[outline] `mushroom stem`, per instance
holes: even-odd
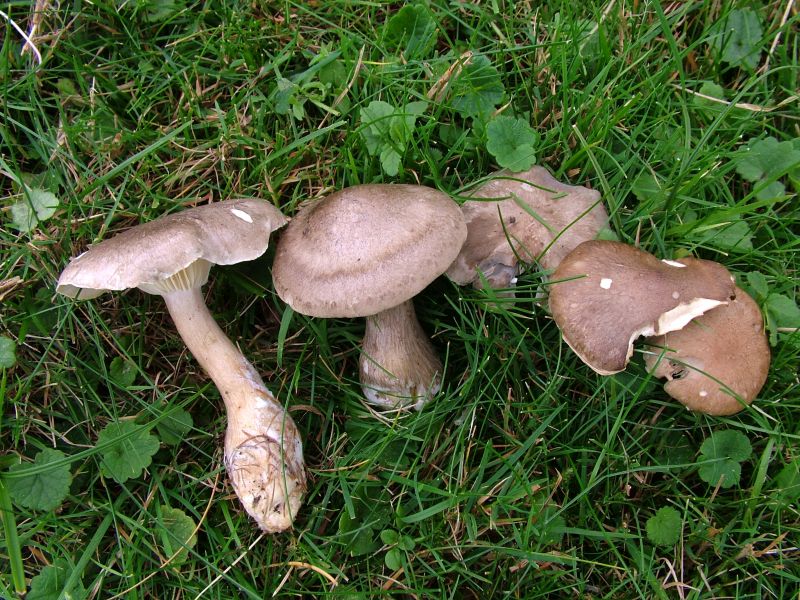
[[[186,290],[171,291],[163,296],[176,327],[187,347],[218,388],[225,404],[228,422],[225,440],[225,464],[235,491],[247,511],[264,531],[275,532],[289,528],[301,504],[306,482],[300,435],[291,417],[275,399],[253,367],[220,328],[207,308],[199,287]]]
[[[371,403],[390,408],[399,408],[411,405],[418,410],[440,390],[442,365],[430,341],[417,320],[412,301],[409,300],[399,305],[366,318],[366,326],[360,361],[360,379],[365,396]]]

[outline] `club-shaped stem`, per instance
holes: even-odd
[[[253,367],[219,327],[205,304],[199,286],[162,294],[178,331],[191,353],[215,383],[225,403],[228,421],[225,439],[225,464],[234,489],[247,511],[264,531],[275,532],[289,528],[301,504],[306,487],[306,480],[300,435],[291,417],[275,399]]]
[[[366,327],[360,360],[360,379],[365,396],[369,402],[387,408],[398,408],[412,406],[418,410],[441,389],[442,365],[430,341],[417,320],[412,301],[409,300],[397,306],[366,318]]]

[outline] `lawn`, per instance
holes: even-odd
[[[0,72],[0,219],[0,511],[0,598],[14,598],[28,586],[30,599],[342,597],[465,598],[791,598],[800,591],[800,379],[800,289],[800,146],[798,6],[791,0],[746,3],[723,0],[571,2],[438,1],[428,3],[150,0],[35,3],[16,0],[2,4]],[[415,183],[437,188],[461,202],[474,183],[504,165],[523,169],[534,161],[565,182],[597,189],[611,218],[605,234],[664,258],[698,257],[721,262],[762,308],[773,361],[767,381],[754,404],[732,417],[710,417],[685,410],[645,368],[641,345],[625,372],[604,378],[587,367],[568,347],[541,300],[549,279],[533,264],[518,279],[515,299],[438,278],[414,300],[418,316],[445,364],[442,392],[420,412],[379,414],[364,403],[357,376],[363,319],[314,319],[289,310],[275,292],[270,271],[275,244],[257,261],[212,269],[204,297],[219,324],[253,364],[296,422],[304,441],[308,494],[290,532],[262,535],[234,495],[221,458],[226,419],[220,394],[179,338],[161,298],[133,290],[79,302],[55,293],[55,282],[71,257],[135,224],[209,202],[239,197],[263,198],[291,217],[303,201],[360,183]]]

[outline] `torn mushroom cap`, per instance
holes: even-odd
[[[645,357],[646,367],[658,377],[664,377],[668,380],[664,386],[667,393],[692,410],[711,415],[729,415],[738,412],[753,401],[766,381],[770,362],[770,352],[759,307],[744,291],[736,288],[736,299],[723,306],[719,306],[696,318],[683,329],[647,339],[646,343],[654,346]]]
[[[600,374],[608,375],[623,371],[632,353],[634,340],[640,336],[659,335],[682,328],[695,317],[734,298],[735,288],[731,274],[719,263],[691,258],[684,258],[677,261],[661,261],[650,254],[625,243],[595,240],[582,243],[566,256],[553,274],[549,300],[551,312],[566,342],[587,365]]]
[[[398,305],[416,295],[446,270],[457,254],[466,237],[466,228],[458,205],[446,194],[425,186],[390,184],[368,184],[346,188],[320,199],[309,202],[298,211],[278,241],[273,267],[273,279],[278,295],[296,311],[310,316],[332,318],[370,316]]]
[[[258,199],[236,199],[209,204],[168,215],[127,230],[112,237],[72,260],[62,273],[57,284],[57,292],[73,298],[90,299],[110,290],[121,290],[137,287],[148,293],[158,294],[165,290],[193,287],[204,284],[212,264],[227,265],[255,259],[262,255],[268,247],[270,233],[286,223],[286,217],[271,204]],[[102,252],[95,250],[102,245]]]
[[[596,238],[599,231],[608,226],[608,216],[600,200],[599,192],[585,187],[568,185],[558,181],[543,167],[535,166],[527,171],[518,173],[502,170],[490,176],[488,181],[477,188],[470,196],[487,200],[470,200],[461,205],[468,229],[468,237],[457,258],[447,271],[447,276],[460,285],[471,283],[476,287],[481,287],[481,273],[492,288],[507,288],[512,286],[520,270],[519,261],[526,263],[538,262],[546,270],[555,268],[572,249],[582,242]]]

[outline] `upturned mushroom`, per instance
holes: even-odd
[[[442,365],[415,315],[412,298],[446,270],[457,254],[466,236],[466,228],[459,208],[450,197],[434,189],[416,185],[370,184],[347,188],[308,203],[298,211],[279,239],[273,266],[273,280],[278,295],[295,310],[309,316],[331,318],[367,317],[359,365],[362,388],[368,402],[384,408],[421,407],[441,388]]]
[[[608,215],[600,200],[600,192],[581,186],[573,186],[559,182],[543,167],[536,166],[524,172],[499,171],[489,176],[488,180],[468,195],[478,200],[468,200],[461,207],[468,229],[467,239],[458,256],[447,272],[447,276],[460,285],[472,284],[476,288],[482,287],[484,279],[492,288],[512,288],[521,269],[521,263],[538,263],[545,271],[555,268],[568,253],[581,242],[595,239],[600,231],[608,226]]]
[[[587,365],[601,375],[610,375],[624,370],[632,354],[634,341],[640,336],[654,336],[681,329],[694,318],[713,308],[727,303],[735,297],[735,285],[728,270],[716,262],[687,257],[677,260],[660,260],[648,253],[621,242],[595,240],[582,243],[567,255],[555,270],[551,280],[549,303],[552,315],[560,329],[564,340]]]
[[[730,415],[740,411],[754,400],[766,381],[771,357],[760,309],[747,293],[737,287],[736,298],[725,305],[717,307],[696,318],[681,330],[646,339],[645,343],[651,346],[645,356],[646,367],[656,376],[667,379],[664,390],[691,410],[711,415]]]
[[[289,528],[301,504],[306,482],[300,435],[291,417],[275,399],[253,367],[218,326],[205,304],[201,291],[213,264],[228,265],[257,258],[266,251],[271,231],[285,224],[286,218],[273,205],[254,199],[241,199],[214,203],[172,214],[137,226],[100,243],[70,261],[58,280],[57,291],[72,298],[86,299],[95,297],[106,291],[137,287],[145,292],[162,296],[178,331],[190,351],[215,383],[225,403],[228,422],[225,438],[225,464],[234,489],[247,511],[264,531],[275,532]]]

